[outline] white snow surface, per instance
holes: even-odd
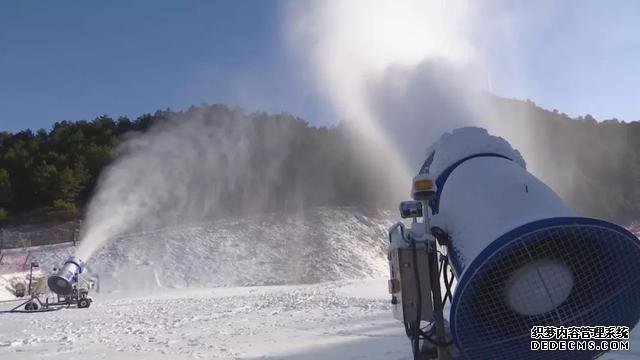
[[[496,157],[479,157],[464,162],[451,173],[442,191],[440,199],[440,212],[432,218],[431,225],[440,227],[450,235],[453,250],[458,252],[459,258],[467,265],[485,248],[497,238],[511,230],[536,220],[555,217],[575,216],[575,214],[548,186],[514,162]]]
[[[118,297],[99,295],[89,310],[67,309],[52,313],[0,315],[0,358],[4,360],[17,359],[198,359],[410,359],[410,346],[401,324],[392,318],[386,292],[386,281],[382,279],[351,282],[334,282],[312,285],[227,288],[192,290],[169,290],[152,296]]]
[[[411,360],[411,350],[402,325],[392,317],[386,280],[387,272],[385,256],[386,229],[391,223],[388,213],[370,213],[350,208],[334,209],[320,208],[306,214],[306,222],[299,216],[269,215],[222,221],[139,235],[117,240],[103,248],[90,262],[92,276],[106,277],[101,271],[112,265],[135,270],[114,277],[111,291],[92,292],[94,302],[89,309],[65,309],[57,312],[34,314],[0,314],[0,360],[171,359],[242,359],[317,360],[336,359]],[[301,257],[315,271],[305,270],[301,260],[282,260],[277,251],[253,251],[251,256],[264,262],[264,272],[251,266],[258,266],[242,255],[249,245],[261,242],[283,245],[291,240],[294,250],[305,243],[302,238],[319,243]],[[55,246],[32,250],[44,266],[57,265],[73,252],[73,248]],[[605,360],[635,359],[640,355],[640,330],[631,332],[631,351],[604,355]],[[315,284],[257,286],[229,286],[232,282],[262,284],[281,281],[288,265],[305,276],[284,276],[288,282],[321,281]],[[156,273],[157,281],[137,274],[137,267]],[[221,276],[247,266],[251,275]],[[225,256],[232,257],[217,267],[214,260],[221,260]],[[190,266],[178,264],[183,258],[190,259]],[[171,274],[190,269],[191,275]],[[281,277],[268,275],[268,271],[276,271]],[[239,265],[229,265],[236,258]],[[2,309],[12,304],[0,303]],[[341,277],[353,280],[334,280]]]
[[[412,360],[410,346],[401,323],[392,318],[385,278],[368,280],[327,282],[321,284],[253,287],[237,287],[206,289],[166,289],[161,293],[126,296],[122,294],[96,294],[94,304],[88,309],[67,309],[56,312],[37,314],[0,314],[0,360],[24,360],[47,359],[55,360],[130,359],[223,359],[324,360],[335,359]],[[631,351],[607,354],[601,359],[610,360],[636,359],[639,355],[640,332],[631,332]]]
[[[427,157],[435,150],[435,154],[428,173],[435,179],[446,169],[458,161],[470,156],[483,153],[490,153],[502,155],[508,157],[523,168],[526,168],[526,163],[519,151],[514,149],[505,139],[497,136],[490,135],[486,129],[475,127],[464,127],[453,130],[451,133],[445,133],[433,144],[427,149],[426,153]]]
[[[486,129],[474,127],[464,127],[442,135],[427,151],[428,156],[435,150],[433,160],[428,170],[429,175],[436,178],[450,166],[463,159],[476,154],[489,153],[502,155],[512,160],[495,157],[479,157],[470,159],[462,163],[453,170],[440,190],[439,211],[432,219],[431,225],[439,227],[446,231],[452,239],[452,248],[463,262],[463,268],[493,241],[510,230],[535,220],[561,216],[575,216],[574,212],[545,184],[527,171],[525,162],[520,153],[516,150],[503,138],[490,135]]]
[[[106,292],[173,288],[297,284],[349,279],[373,278],[386,275],[388,269],[386,261],[387,229],[391,224],[392,214],[384,211],[370,211],[349,207],[318,207],[299,214],[268,214],[247,216],[129,235],[109,242],[88,260],[86,277],[97,279],[99,291]],[[31,249],[31,257],[40,261],[41,269],[50,271],[54,266],[59,266],[73,253],[74,247],[58,247]]]

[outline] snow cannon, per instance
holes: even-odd
[[[533,328],[540,326],[557,328],[615,326],[633,328],[640,318],[640,241],[628,230],[610,222],[578,215],[550,188],[528,171],[521,155],[504,139],[489,135],[486,130],[478,128],[461,128],[444,135],[427,150],[427,158],[414,181],[413,198],[423,204],[423,222],[414,221],[413,229],[390,232],[390,242],[415,248],[416,239],[432,245],[424,248],[446,250],[446,257],[433,258],[446,264],[431,266],[432,285],[442,275],[446,289],[443,301],[450,300],[449,322],[441,340],[450,340],[452,345],[448,350],[463,359],[535,359],[558,358],[592,359],[606,352],[598,347],[581,350],[532,351]],[[433,191],[432,195],[425,197],[415,191],[419,181],[428,181]],[[450,292],[453,282],[447,278],[447,273],[458,282],[454,292]],[[438,288],[434,300],[435,305],[441,292]],[[593,337],[595,344],[606,341]],[[424,228],[424,233],[411,236],[420,230]]]
[[[57,272],[48,278],[48,287],[55,293],[62,296],[69,295],[73,292],[73,288],[78,282],[78,275],[84,272],[86,268],[85,263],[80,259],[72,255]]]

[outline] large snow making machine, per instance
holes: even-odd
[[[49,288],[55,293],[61,295],[68,295],[72,293],[75,284],[77,284],[79,279],[79,275],[84,272],[86,266],[84,262],[78,258],[73,256],[69,258],[57,272],[49,277],[48,282]]]
[[[427,158],[414,180],[412,195],[415,201],[403,203],[401,210],[403,217],[415,218],[410,228],[400,223],[391,228],[389,257],[391,270],[390,290],[396,317],[405,323],[408,336],[413,340],[415,358],[510,359],[592,359],[606,352],[605,339],[593,339],[594,348],[575,350],[535,351],[532,347],[532,328],[539,326],[559,328],[617,326],[631,330],[640,320],[640,241],[628,230],[610,222],[578,215],[546,185],[528,171],[521,155],[504,139],[489,135],[486,130],[478,128],[462,128],[442,136],[427,152]],[[451,303],[447,322],[441,314],[448,299]],[[440,289],[441,282],[444,286],[444,296]],[[454,280],[458,284],[452,293]]]

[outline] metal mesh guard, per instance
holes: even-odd
[[[591,359],[600,354],[595,351],[530,351],[530,331],[533,326],[628,326],[632,329],[640,318],[640,241],[626,229],[604,221],[587,218],[554,218],[534,222],[518,228],[500,237],[479,255],[462,275],[452,303],[450,316],[452,333],[457,344],[464,356],[469,359]],[[505,287],[512,274],[527,264],[540,259],[552,259],[567,266],[573,274],[574,282],[571,292],[564,302],[551,311],[537,315],[523,315],[511,309],[506,300]]]

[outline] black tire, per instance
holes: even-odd
[[[90,306],[90,302],[89,300],[85,298],[86,299],[80,299],[77,304],[78,308],[88,308]]]
[[[34,311],[38,310],[39,306],[36,302],[32,301],[28,302],[24,307],[26,311]]]

